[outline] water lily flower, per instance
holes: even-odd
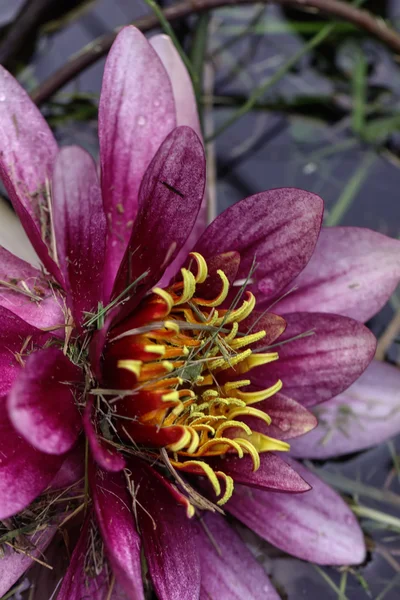
[[[160,600],[206,598],[279,598],[264,571],[223,516],[228,512],[285,552],[321,564],[358,564],[366,557],[363,535],[351,510],[335,492],[287,455],[290,440],[313,430],[317,420],[309,409],[340,394],[358,379],[373,358],[376,340],[361,322],[381,308],[400,279],[400,242],[364,229],[340,228],[320,231],[324,203],[315,194],[291,188],[258,193],[225,210],[203,231],[202,208],[205,183],[204,150],[197,133],[193,98],[182,81],[182,67],[168,39],[163,37],[149,43],[134,27],[122,29],[106,61],[99,113],[101,181],[94,160],[78,146],[59,149],[46,122],[10,74],[0,70],[0,174],[18,216],[44,268],[40,269],[0,248],[0,345],[2,410],[0,414],[0,538],[5,553],[0,562],[0,594],[4,593],[46,548],[56,528],[81,517],[82,528],[57,595],[58,600],[143,598],[150,581]]]

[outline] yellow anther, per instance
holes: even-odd
[[[135,377],[139,377],[141,373],[142,363],[143,365],[142,361],[138,360],[134,360],[126,359],[128,360],[123,359],[125,360],[119,360],[117,363],[117,367],[123,369],[127,370],[131,372],[137,376]]]
[[[168,320],[164,322],[164,328],[170,331],[174,331],[177,333],[181,332],[180,331],[179,325],[174,321],[170,320]]]
[[[212,300],[208,300],[202,299],[197,297],[193,299],[196,303],[201,306],[214,307],[219,306],[226,298],[228,294],[230,285],[227,277],[223,271],[219,269],[217,272],[221,280],[222,284],[222,290],[216,298]]]
[[[229,343],[233,341],[231,340],[234,340],[238,332],[239,326],[237,322],[235,322],[232,324],[232,328],[229,334],[228,334],[223,338],[225,343]]]
[[[152,292],[157,295],[161,297],[166,303],[168,308],[168,312],[170,312],[174,304],[174,302],[172,296],[165,290],[161,288],[155,287],[157,288],[153,288]]]
[[[235,440],[228,438],[221,437],[219,438],[215,438],[210,440],[201,446],[198,451],[198,455],[201,456],[207,454],[211,455],[214,454],[222,454],[221,447],[227,446],[235,450],[239,457],[239,458],[243,458],[243,451],[239,444],[237,444]],[[218,448],[214,448],[214,453],[211,447],[215,446]]]
[[[234,481],[231,477],[220,471],[217,471],[216,473],[218,477],[219,477],[224,480],[225,486],[225,491],[223,496],[217,501],[217,505],[221,506],[225,504],[231,497],[233,493],[234,487]]]
[[[202,461],[190,460],[185,462],[179,466],[179,463],[172,463],[176,468],[183,467],[187,470],[189,470],[185,468],[193,466],[196,467],[202,471],[204,475],[208,478],[215,492],[216,496],[219,496],[221,492],[220,484],[216,475],[212,468],[207,464]]]
[[[233,349],[238,349],[244,346],[252,344],[264,338],[267,332],[263,331],[260,331],[253,334],[237,338],[230,342],[230,347]]]
[[[251,380],[237,380],[239,381],[227,382],[224,386],[224,390],[227,395],[229,395],[231,391],[231,390],[235,390],[239,388],[247,386],[251,384]]]
[[[252,353],[251,349],[248,349],[232,357],[229,357],[229,362],[224,358],[219,358],[212,361],[208,364],[209,370],[216,370],[214,369],[224,370],[235,367],[244,361],[245,362],[250,358]],[[238,369],[234,369],[240,373],[244,371]],[[249,369],[245,369],[246,371]]]
[[[270,425],[272,421],[270,416],[266,413],[260,410],[250,407],[244,408],[236,408],[232,410],[226,415],[228,419],[235,419],[236,417],[249,416],[257,418],[264,422],[268,425]]]
[[[250,441],[242,438],[235,438],[235,441],[240,444],[243,449],[248,453],[249,453],[252,459],[253,463],[253,470],[254,472],[258,470],[260,466],[260,459],[258,451]]]
[[[249,316],[253,310],[255,306],[256,301],[254,296],[251,292],[247,292],[248,300],[244,301],[241,307],[235,310],[229,311],[223,316],[219,318],[217,323],[220,325],[223,324],[228,324],[234,322],[240,322]]]
[[[181,271],[183,282],[183,290],[181,296],[175,300],[174,304],[177,305],[183,304],[191,300],[195,292],[196,286],[196,281],[194,275],[188,270],[182,267]]]
[[[195,453],[199,446],[200,442],[199,436],[196,430],[190,427],[188,427],[189,430],[191,434],[191,442],[187,449],[187,453],[190,455]]]
[[[144,346],[144,348],[145,352],[157,354],[159,354],[159,356],[163,356],[165,354],[166,350],[165,346],[156,344],[148,344]]]
[[[191,431],[186,428],[182,428],[182,435],[180,439],[176,442],[167,446],[167,450],[168,449],[172,452],[177,452],[181,450],[187,446],[191,441]]]
[[[215,433],[215,437],[218,438],[225,429],[232,428],[236,428],[244,430],[246,434],[250,436],[252,433],[252,431],[249,426],[244,423],[244,422],[232,420],[227,420],[222,423],[222,424],[218,426]]]
[[[212,389],[202,392],[201,396],[203,400],[207,400],[209,398],[213,398],[218,397],[218,392],[215,390],[210,390]]]
[[[253,354],[250,349],[251,356],[250,354],[246,360],[241,360],[236,370],[240,374],[244,373],[258,366],[261,366],[277,360],[279,357],[278,353],[274,352],[268,353],[263,353]]]
[[[258,432],[252,432],[251,436],[249,436],[249,441],[251,442],[258,452],[275,451],[290,451],[290,445],[284,441],[269,437],[265,435]]]
[[[206,279],[208,275],[208,267],[206,261],[202,255],[196,252],[192,252],[188,255],[194,258],[197,264],[197,273],[195,279],[197,284],[198,283],[203,283]]]
[[[170,392],[162,395],[161,398],[163,402],[179,401],[179,392],[176,390],[174,390]]]
[[[258,402],[262,401],[271,397],[282,389],[282,381],[278,379],[277,383],[270,387],[265,389],[252,392],[243,392],[240,390],[231,391],[233,394],[242,400],[248,405],[254,404]],[[228,384],[224,386],[226,390]]]

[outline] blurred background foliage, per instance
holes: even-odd
[[[400,236],[400,56],[353,25],[307,10],[254,3],[243,7],[223,8],[201,16],[192,15],[173,24],[174,33],[189,59],[197,85],[197,94],[207,143],[211,212],[219,212],[243,197],[268,188],[290,186],[305,188],[322,196],[326,204],[325,225],[353,225],[369,227],[396,238]],[[390,600],[400,597],[400,442],[396,440],[375,449],[344,459],[311,465],[336,489],[356,501],[371,550],[367,563],[359,569],[323,569],[274,552],[242,527],[241,532],[270,573],[283,599]],[[12,71],[29,91],[34,89],[87,43],[95,43],[98,37],[151,12],[149,0],[0,0],[0,62]],[[40,106],[61,144],[78,143],[97,156],[97,110],[104,59],[99,60]],[[380,340],[380,356],[400,366],[400,346],[396,338],[400,323],[400,292],[396,292],[384,310],[368,324]],[[400,30],[400,0],[369,0],[362,6]],[[23,583],[12,597],[31,598]],[[158,0],[159,7],[168,7],[172,2]]]

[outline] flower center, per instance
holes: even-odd
[[[121,437],[142,448],[165,448],[175,469],[207,476],[218,496],[222,491],[218,479],[225,481],[225,491],[218,503],[223,504],[232,494],[233,480],[222,472],[214,472],[207,461],[211,457],[235,453],[240,459],[246,454],[251,455],[254,471],[260,467],[260,452],[275,450],[289,450],[289,444],[252,430],[246,423],[246,417],[257,418],[268,425],[272,422],[270,416],[255,407],[257,403],[270,397],[281,389],[282,381],[266,389],[254,392],[242,390],[251,383],[244,375],[253,368],[279,359],[276,352],[254,352],[251,347],[265,337],[266,331],[256,331],[256,320],[250,328],[245,322],[255,307],[255,299],[252,293],[231,286],[225,273],[220,268],[210,272],[205,260],[199,253],[192,253],[189,268],[181,268],[181,276],[167,289],[156,288],[141,303],[131,316],[113,330],[105,352],[104,371],[107,384],[115,388],[116,426]]]

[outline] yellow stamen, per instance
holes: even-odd
[[[141,368],[143,364],[142,361],[136,360],[131,360],[127,359],[129,360],[119,360],[117,364],[117,368],[125,369],[131,372],[136,375],[136,377],[140,378],[139,377],[141,373]]]
[[[192,252],[188,255],[194,258],[197,264],[197,273],[195,279],[196,283],[203,283],[206,279],[208,275],[208,269],[206,261],[202,255],[196,252]]]
[[[290,445],[286,442],[265,435],[258,432],[253,432],[249,438],[249,440],[258,452],[275,451],[290,451]]]

